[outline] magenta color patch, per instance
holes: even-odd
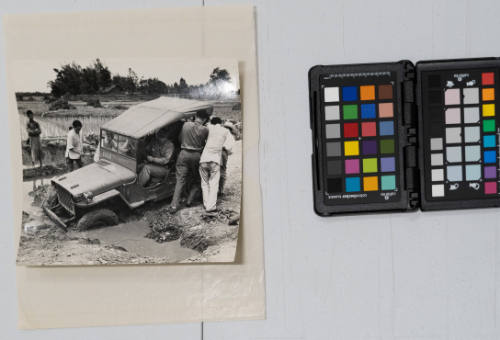
[[[485,194],[496,194],[497,192],[497,183],[495,182],[485,182],[484,184]]]
[[[345,170],[346,174],[358,174],[360,169],[360,166],[359,159],[347,159],[349,160],[345,160]]]
[[[484,167],[484,177],[487,178],[496,178],[497,176],[496,171],[497,173],[496,167],[494,166],[488,166]]]

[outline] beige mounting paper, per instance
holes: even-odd
[[[125,56],[129,58],[202,57],[231,58],[239,60],[244,116],[243,199],[240,234],[235,264],[202,264],[134,266],[64,267],[17,267],[17,279],[19,306],[19,327],[24,329],[161,323],[240,319],[261,319],[265,317],[265,306],[262,211],[259,176],[259,122],[254,8],[250,6],[208,7],[86,13],[15,15],[5,17],[7,76],[9,91],[9,121],[11,125],[11,146],[20,145],[19,129],[15,97],[11,85],[14,76],[8,66],[17,60],[90,58],[119,58]],[[17,245],[20,231],[22,198],[21,181],[21,152],[13,152],[11,159],[16,190],[14,196],[16,240]]]

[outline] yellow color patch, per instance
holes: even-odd
[[[495,100],[495,92],[494,88],[483,88],[482,91],[482,100],[485,101],[491,101]]]
[[[483,110],[482,115],[486,117],[495,116],[495,104],[483,104],[482,109]]]
[[[363,100],[374,100],[375,98],[375,86],[373,85],[368,85],[364,86],[360,86],[360,99]]]
[[[364,191],[377,191],[378,189],[378,177],[376,176],[371,176],[369,177],[364,177],[363,180],[363,185]]]
[[[354,156],[359,155],[359,142],[357,141],[345,141],[344,144],[344,152],[345,156]]]

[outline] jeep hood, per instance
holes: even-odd
[[[77,196],[86,192],[92,192],[93,195],[97,195],[104,192],[117,187],[122,184],[134,181],[136,174],[132,171],[120,165],[102,159],[97,162],[88,165],[69,173],[56,177],[52,181],[65,189],[74,196]]]

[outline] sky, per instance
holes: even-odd
[[[231,79],[235,89],[239,89],[239,80],[237,64],[236,60],[211,58],[197,59],[187,58],[181,59],[163,58],[145,59],[147,58],[137,59],[101,59],[102,63],[107,66],[113,75],[118,74],[127,76],[129,67],[133,69],[139,78],[157,78],[167,84],[173,84],[183,77],[189,85],[203,84],[207,82],[211,73],[215,67],[224,68],[230,73]],[[52,61],[50,60],[30,60],[18,61],[14,63],[13,78],[12,82],[15,92],[50,92],[50,88],[46,84],[51,80],[55,79],[55,75],[54,68],[58,68],[62,65],[75,62],[81,66],[85,67],[92,64],[95,59],[83,59]]]

